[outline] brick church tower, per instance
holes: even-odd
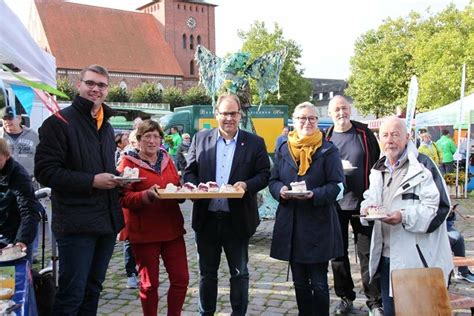
[[[139,8],[136,10],[146,13],[151,14],[159,21],[159,25],[161,32],[164,36],[165,40],[170,46],[183,72],[183,88],[186,89],[195,85],[199,77],[198,70],[194,57],[196,47],[200,44],[204,46],[215,54],[215,5],[202,0],[155,0]]]

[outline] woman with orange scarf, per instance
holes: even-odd
[[[269,187],[273,197],[279,201],[274,229],[270,256],[276,259],[289,261],[294,282],[297,303],[300,315],[329,315],[329,291],[327,275],[329,260],[343,255],[343,243],[335,205],[337,196],[342,195],[342,185],[345,179],[339,152],[333,144],[325,140],[317,125],[318,121],[316,107],[308,101],[296,107],[293,114],[295,130],[289,133],[287,144],[281,146],[276,154],[278,158],[272,170]],[[290,183],[305,181],[307,190],[301,193],[291,191]]]

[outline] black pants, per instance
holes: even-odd
[[[360,214],[359,210],[348,211],[344,210],[338,210],[338,214],[344,245],[344,256],[334,259],[331,263],[333,271],[335,292],[338,297],[346,297],[353,301],[356,297],[354,290],[354,285],[351,274],[350,263],[348,256],[349,232],[349,223],[351,224],[357,248],[357,253],[359,260],[363,289],[367,299],[367,306],[370,308],[381,305],[380,281],[378,276],[369,284],[370,277],[369,274],[369,263],[370,243],[372,230],[372,226],[363,226],[360,222],[360,218],[351,216]]]
[[[327,274],[328,270],[328,262],[309,264],[291,262],[290,264],[293,278],[297,303],[299,312],[298,316],[329,316],[329,291]]]

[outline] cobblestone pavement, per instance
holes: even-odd
[[[287,263],[269,258],[269,251],[274,220],[263,220],[254,236],[251,240],[249,252],[250,258],[249,266],[250,274],[250,293],[248,311],[248,315],[297,315],[297,309],[293,286],[291,280],[287,282]],[[126,279],[122,251],[122,242],[117,242],[113,257],[110,263],[99,306],[99,315],[142,315],[141,306],[138,296],[138,289],[125,289]],[[188,291],[183,310],[183,315],[197,315],[197,301],[199,281],[199,275],[194,234],[190,226],[191,202],[187,201],[182,206],[187,233],[185,237],[189,264],[190,282]],[[469,199],[453,201],[461,204],[460,211],[465,215],[472,215],[472,219],[464,220],[458,217],[456,225],[465,237],[467,256],[474,257],[474,196]],[[228,270],[224,256],[221,261],[218,296],[217,315],[230,315]],[[360,271],[355,259],[354,246],[351,242],[349,250],[353,277],[356,287],[357,295],[351,315],[368,315],[368,310],[365,304],[365,296],[361,292]],[[160,266],[160,278],[161,284],[159,290],[160,295],[159,310],[159,315],[166,315],[166,292],[169,284],[163,266]],[[474,296],[474,285],[465,281],[454,279],[450,289]],[[332,271],[329,267],[329,280],[331,300],[331,311],[339,301],[334,293]],[[470,315],[470,311],[456,311],[455,315]]]

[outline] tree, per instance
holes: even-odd
[[[287,104],[291,110],[298,104],[310,99],[312,88],[310,81],[302,77],[303,71],[300,67],[301,49],[294,40],[288,40],[284,38],[282,29],[275,23],[273,32],[269,32],[266,27],[264,22],[259,21],[255,21],[247,31],[240,30],[238,35],[244,42],[242,46],[242,51],[251,53],[251,61],[262,55],[269,52],[286,48],[288,53],[280,75],[280,97],[279,99],[277,93],[268,95],[268,98],[262,103],[267,104]],[[257,105],[260,101],[254,84],[251,80],[252,103]]]
[[[161,103],[162,101],[162,94],[161,90],[157,87],[155,83],[148,83],[146,82],[136,88],[132,91],[131,102],[144,103]]]
[[[130,96],[127,90],[117,85],[112,85],[109,89],[107,100],[110,102],[129,102],[130,98]]]
[[[185,104],[182,90],[180,88],[171,86],[165,89],[163,95],[164,102],[170,104],[170,110],[173,111],[175,107],[183,106]]]
[[[372,113],[379,117],[388,114],[393,114],[396,107],[406,108],[409,82],[412,75],[416,75],[419,83],[419,90],[417,102],[417,109],[423,111],[433,109],[458,99],[460,94],[461,70],[462,64],[466,62],[468,71],[472,73],[474,65],[474,15],[472,6],[464,11],[458,11],[452,4],[439,13],[425,18],[415,12],[410,13],[407,18],[388,19],[376,30],[371,30],[361,36],[356,42],[354,55],[351,59],[351,74],[349,80],[349,87],[345,92],[355,100],[355,105],[361,113],[366,114]],[[466,92],[472,91],[474,87],[474,78],[468,74],[469,81],[466,82]]]
[[[184,96],[184,103],[187,105],[196,105],[207,104],[211,104],[212,102],[211,98],[207,95],[205,90],[203,87],[199,86],[195,86],[187,90]]]
[[[57,100],[60,101],[64,101],[73,100],[76,95],[78,91],[74,85],[66,78],[64,77],[60,77],[62,78],[57,79],[57,90],[58,90],[66,94],[69,98],[65,98],[60,96],[57,96]]]

